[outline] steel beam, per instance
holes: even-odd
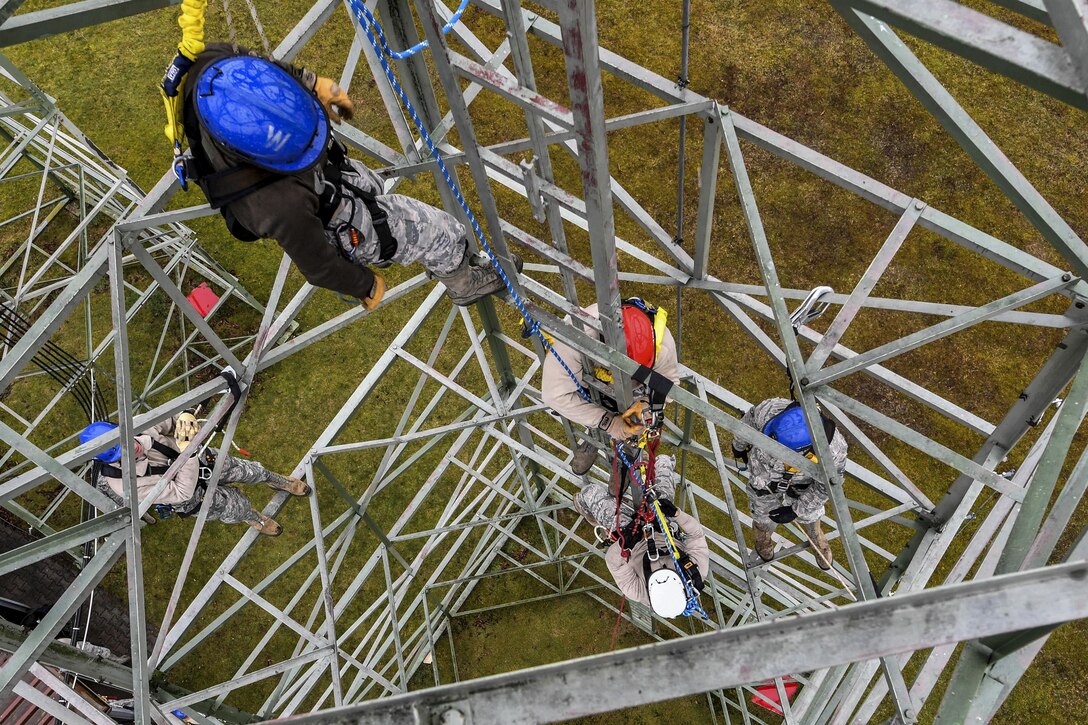
[[[811,374],[819,370],[823,365],[855,316],[865,304],[871,292],[918,220],[926,205],[916,199],[905,211],[849,296],[809,357],[806,367]]]
[[[297,716],[294,721],[301,725],[366,722],[375,724],[459,717],[476,725],[545,722],[588,715],[853,662],[863,661],[981,636],[1068,621],[1088,616],[1088,600],[1083,595],[1083,582],[1088,576],[1088,563],[1078,562],[859,604],[786,622],[755,624],[459,683],[321,713]],[[670,688],[630,688],[626,683],[656,679],[662,671],[673,671],[680,662],[692,663]],[[1049,607],[1037,607],[1039,601],[1049,602]]]
[[[26,42],[157,9],[177,4],[181,0],[83,0],[58,7],[15,16],[5,22],[0,16],[0,47]]]
[[[1062,42],[1064,50],[1068,54],[1083,89],[1088,89],[1088,2],[1084,0],[1043,0],[1047,13]]]
[[[893,30],[882,22],[832,0],[833,4],[846,21],[1012,202],[1069,263],[1079,277],[1088,278],[1088,246],[1042,196],[905,44],[898,37]]]
[[[803,412],[810,430],[821,430],[820,417],[812,390],[806,382],[804,360],[782,296],[776,267],[758,209],[735,129],[727,112],[720,115],[728,159],[750,239],[759,265],[760,273],[769,295],[790,378],[797,387]],[[834,467],[828,439],[818,434],[814,439],[816,454],[819,460],[819,474],[813,479],[823,482],[828,491],[858,594],[862,600],[875,600],[876,594],[868,567],[855,530],[842,488],[843,481],[840,473]],[[916,720],[916,713],[897,662],[893,658],[885,657],[881,661],[899,716],[908,723]]]
[[[0,554],[0,577],[55,555],[75,548],[88,541],[104,537],[129,525],[127,509],[118,509],[75,525],[57,533]]]
[[[1061,473],[1065,466],[1071,443],[1085,416],[1088,403],[1088,364],[1082,361],[1078,372],[1057,414],[1054,431],[1043,453],[1042,458],[1029,484],[996,569],[998,574],[1016,571],[1020,569],[1036,537]]]
[[[0,706],[7,702],[14,686],[47,648],[75,610],[104,577],[122,553],[128,532],[116,532],[108,538],[88,565],[84,567],[57,602],[29,635],[24,638],[7,662],[0,669]]]
[[[1078,76],[1075,60],[1067,50],[1036,35],[1009,25],[983,13],[951,0],[832,0],[832,4],[843,13],[849,7],[898,27],[907,32],[1084,110],[1088,110],[1085,79]],[[1062,23],[1055,24],[1061,35]],[[1085,31],[1081,17],[1081,37]],[[1048,3],[1052,19],[1055,13]],[[1076,39],[1088,41],[1088,35]]]
[[[596,21],[595,0],[563,0],[558,7],[571,109],[573,118],[587,223],[595,275],[596,298],[605,343],[615,350],[626,351],[622,321],[614,222],[604,112],[604,99]],[[631,381],[623,374],[616,374],[614,388],[621,408],[626,409],[631,403]]]
[[[876,364],[990,319],[1001,312],[1017,308],[1046,297],[1069,284],[1072,279],[1068,273],[1037,284],[907,336],[880,346],[818,372],[809,373],[810,385],[814,386],[825,385],[868,366]]]

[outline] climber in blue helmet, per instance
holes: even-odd
[[[106,422],[93,422],[81,431],[79,435],[80,445],[86,444],[97,438],[117,429],[117,425]],[[112,447],[95,456],[95,459],[104,463],[114,463],[120,460],[121,456],[121,446],[117,444]]]
[[[832,566],[832,551],[822,530],[821,521],[829,495],[825,484],[784,463],[762,449],[735,438],[732,444],[734,459],[750,470],[747,491],[752,518],[756,552],[765,562],[773,559],[775,548],[773,533],[777,524],[795,521],[801,525],[812,545],[817,563],[824,570]],[[750,408],[741,419],[743,423],[763,432],[767,436],[815,461],[813,436],[799,404],[783,398],[770,398]],[[841,475],[845,470],[847,459],[847,442],[832,422],[821,414],[822,433],[828,442],[834,466]]]
[[[159,488],[160,481],[191,442],[199,429],[196,419],[191,413],[181,413],[135,435],[133,441],[135,484],[138,497],[143,501],[157,490],[153,504],[161,517],[168,518],[176,514],[182,518],[197,515],[208,493],[217,450],[212,448],[192,456],[179,467],[163,488]],[[258,484],[296,496],[310,495],[311,487],[300,479],[271,471],[258,461],[237,458],[226,454],[208,511],[207,520],[249,524],[262,535],[277,536],[282,532],[282,526],[256,508],[242,489]],[[120,466],[121,446],[116,445],[95,457],[101,463],[96,469],[95,486],[119,506],[126,505],[122,470]],[[119,428],[113,423],[95,422],[85,428],[79,436],[82,445]]]
[[[465,306],[506,288],[488,259],[469,252],[464,226],[448,213],[405,195],[385,194],[382,178],[355,159],[348,158],[345,147],[333,137],[331,125],[353,117],[354,105],[335,81],[283,63],[275,62],[228,44],[212,43],[192,61],[180,53],[162,81],[165,95],[182,93],[182,124],[190,149],[179,176],[201,185],[212,207],[220,210],[233,236],[246,242],[268,237],[277,241],[310,283],[359,300],[370,310],[377,306],[385,290],[384,278],[370,269],[419,261],[430,275],[443,282],[453,303]],[[514,265],[520,272],[521,260],[514,255]]]

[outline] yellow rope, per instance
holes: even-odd
[[[207,0],[184,0],[181,5],[181,13],[177,22],[182,30],[182,39],[178,45],[178,52],[190,61],[195,61],[196,57],[205,49],[204,30]],[[184,85],[184,78],[179,82],[177,95],[169,96],[161,89],[167,120],[164,132],[174,149],[176,156],[181,153],[181,142],[184,137],[181,103]]]

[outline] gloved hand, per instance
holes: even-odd
[[[167,68],[164,74],[161,85],[163,91],[166,96],[172,98],[177,96],[181,85],[187,73],[193,64],[193,60],[178,52],[171,63]]]
[[[318,77],[315,83],[314,91],[332,122],[339,124],[345,119],[349,120],[353,117],[354,111],[353,103],[336,82],[329,78],[323,77]]]
[[[622,414],[623,431],[626,437],[630,438],[640,435],[645,428],[643,417],[648,405],[645,401],[638,400]]]
[[[659,498],[658,503],[664,516],[671,518],[676,516],[678,510],[674,503],[670,500],[665,498]]]
[[[734,460],[738,463],[738,470],[743,471],[748,470],[749,460],[749,449],[738,449],[736,442],[735,440],[732,444],[732,452]]]
[[[773,509],[769,514],[771,520],[779,524],[786,524],[796,519],[797,515],[792,506],[784,506]]]
[[[374,273],[375,280],[370,295],[362,301],[363,306],[369,311],[374,310],[378,305],[383,297],[386,290],[386,284],[384,279],[380,274]]]
[[[199,423],[193,414],[187,412],[183,412],[176,417],[175,422],[174,434],[175,442],[179,451],[184,451],[185,449],[196,435],[199,430]]]

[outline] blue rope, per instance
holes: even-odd
[[[584,400],[591,401],[590,395],[558,352],[540,329],[540,323],[531,316],[524,301],[515,289],[487,240],[481,227],[447,168],[437,147],[401,86],[386,58],[400,59],[411,56],[428,45],[426,40],[404,51],[398,52],[392,51],[387,42],[383,30],[373,14],[361,0],[349,0],[356,19],[374,48],[385,74],[428,148],[457,202],[465,213],[476,236],[504,284],[517,309],[522,316],[528,333],[537,336],[546,350],[557,360],[573,382]],[[685,617],[697,612],[707,619],[707,615],[698,602],[698,594],[684,573],[680,572],[688,598]],[[636,482],[644,492],[646,487],[638,471],[624,454],[620,442],[615,442],[617,454],[634,474]],[[457,10],[442,30],[443,34],[448,33],[453,25],[457,23],[468,4],[468,0],[462,0]],[[679,552],[669,543],[670,553],[676,562],[679,558]],[[658,515],[660,526],[669,526],[663,517]]]
[[[391,58],[399,60],[409,57],[428,47],[430,41],[424,40],[403,51],[393,51],[388,44],[382,28],[374,19],[373,14],[364,7],[369,20],[373,22],[380,44],[380,50]],[[441,31],[443,35],[448,34],[459,21],[466,9],[470,0],[463,0]],[[378,45],[374,44],[371,37],[372,46],[374,45],[376,53],[379,49]]]

